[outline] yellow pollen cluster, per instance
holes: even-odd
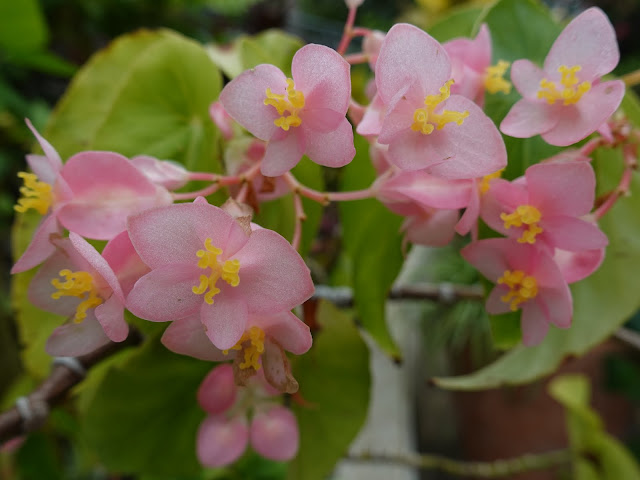
[[[504,169],[495,172],[484,176],[480,181],[479,185],[479,189],[481,194],[485,194],[489,191],[490,187],[490,182],[491,180],[496,178],[500,178],[502,173]]]
[[[500,92],[505,94],[509,94],[512,87],[511,83],[503,78],[503,77],[510,65],[510,63],[501,59],[496,65],[490,66],[485,69],[484,86],[487,91],[492,94]]]
[[[84,299],[77,307],[74,319],[74,323],[81,323],[86,317],[88,309],[97,307],[104,302],[99,296],[93,282],[93,278],[90,273],[83,271],[73,272],[68,269],[59,270],[59,276],[64,277],[64,282],[57,278],[53,279],[50,283],[59,290],[50,295],[54,299],[59,299],[64,296],[72,296]]]
[[[36,210],[42,215],[46,214],[52,202],[51,185],[44,182],[39,181],[37,176],[33,173],[19,172],[18,177],[23,178],[24,186],[19,189],[22,196],[14,207],[16,211],[23,213],[32,208]]]
[[[538,293],[537,280],[532,276],[527,276],[523,271],[519,270],[512,271],[506,270],[503,275],[498,280],[497,284],[503,284],[509,287],[509,292],[500,298],[504,303],[509,304],[511,311],[515,311],[519,308],[520,304],[536,297]]]
[[[560,83],[563,88],[559,89],[555,82],[550,81],[545,78],[540,81],[540,89],[537,93],[538,99],[545,99],[548,104],[552,105],[558,100],[563,100],[563,105],[569,105],[577,103],[583,95],[591,89],[591,83],[587,81],[580,83],[575,74],[581,70],[581,66],[577,65],[572,67],[568,67],[564,64],[558,68],[558,72],[562,75]]]
[[[449,98],[450,94],[450,88],[454,81],[452,78],[443,85],[440,89],[440,93],[436,95],[429,95],[425,97],[424,103],[427,108],[420,108],[415,110],[413,118],[414,122],[411,127],[412,130],[427,135],[433,132],[434,128],[441,129],[448,123],[455,123],[462,126],[464,119],[468,117],[469,113],[468,111],[461,112],[445,110],[440,113],[434,113],[434,111],[439,104]]]
[[[305,106],[305,100],[303,92],[294,89],[294,83],[292,79],[287,79],[286,82],[287,83],[286,94],[276,94],[272,93],[271,89],[267,87],[266,94],[266,98],[263,104],[273,106],[281,116],[277,119],[273,123],[287,132],[290,127],[297,127],[301,125],[302,121],[298,115],[299,111]]]
[[[539,225],[538,223],[541,219],[541,213],[537,208],[530,205],[519,205],[512,214],[503,213],[499,216],[504,222],[504,226],[507,230],[513,226],[518,227],[527,226],[522,233],[521,237],[516,240],[520,243],[525,243],[534,244],[536,240],[536,236],[544,231]]]
[[[228,354],[229,350],[244,350],[244,361],[238,365],[242,369],[252,368],[257,371],[261,368],[259,361],[261,355],[264,351],[264,344],[265,334],[263,330],[256,326],[252,326],[250,329],[244,332],[240,340],[231,349],[222,351],[225,355]],[[243,347],[244,342],[249,342],[249,344]]]
[[[216,283],[219,277],[233,287],[238,286],[240,281],[239,274],[240,264],[237,259],[225,261],[222,265],[218,260],[218,256],[222,255],[223,251],[211,244],[212,238],[206,238],[205,243],[205,249],[197,250],[196,255],[200,259],[197,264],[200,268],[205,269],[210,268],[212,272],[208,275],[200,275],[200,284],[191,288],[194,294],[205,294],[204,299],[207,304],[213,305],[214,301],[213,297],[222,291],[216,287]]]

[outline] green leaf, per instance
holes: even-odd
[[[289,77],[291,76],[291,61],[296,51],[303,46],[303,42],[298,38],[277,29],[271,29],[254,36],[241,35],[231,45],[221,46],[210,44],[207,49],[210,56],[228,78],[234,78],[247,69],[266,63],[274,65],[279,68]]]
[[[385,314],[385,306],[388,293],[403,264],[401,229],[402,218],[392,213],[376,199],[368,199],[351,202],[341,202],[339,209],[343,234],[344,248],[351,261],[354,296],[354,303],[359,321],[384,351],[398,359],[400,354],[387,328]],[[363,137],[356,137],[356,158],[344,168],[341,191],[346,191],[368,188],[377,177],[370,160],[368,152],[369,145]]]
[[[210,363],[174,354],[159,343],[152,340],[120,365],[108,371],[88,406],[83,424],[83,436],[111,472],[159,474],[178,476],[196,474],[200,469],[196,456],[195,444],[197,429],[205,414],[197,404],[196,393],[200,383],[212,367]]]
[[[365,421],[369,396],[370,379],[368,350],[354,324],[351,316],[337,309],[328,302],[321,302],[317,314],[321,328],[314,337],[314,345],[308,353],[293,360],[293,371],[300,384],[299,392],[306,405],[292,405],[298,420],[300,435],[300,448],[297,456],[290,464],[288,474],[289,480],[321,480],[327,478],[336,464],[347,452],[349,446]]]
[[[465,37],[472,38],[476,34],[479,24],[485,13],[485,8],[474,6],[465,6],[452,9],[429,28],[428,33],[441,43],[445,42],[458,37]]]
[[[45,136],[65,159],[82,150],[113,150],[128,156],[147,154],[180,162],[192,170],[218,170],[217,153],[218,133],[208,115],[209,104],[217,98],[221,87],[221,75],[202,46],[175,33],[165,30],[156,32],[142,31],[121,37],[104,50],[95,54],[74,78],[71,85],[52,115]],[[50,358],[44,351],[45,342],[55,327],[63,323],[63,318],[37,309],[28,302],[26,295],[29,282],[35,272],[31,271],[13,277],[12,297],[22,343],[25,347],[23,358],[27,371],[40,378],[48,373]],[[12,234],[14,258],[18,257],[26,248],[40,219],[36,214],[16,215]]]
[[[21,0],[17,1],[5,0],[0,2],[0,49],[6,50],[7,52],[16,54],[36,51],[42,49],[46,44],[48,40],[48,31],[38,0]]]

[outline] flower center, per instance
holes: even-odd
[[[490,181],[496,178],[500,178],[502,173],[504,169],[495,172],[484,176],[483,176],[479,183],[479,189],[481,194],[486,194],[490,189]]]
[[[74,323],[81,323],[86,317],[88,309],[97,307],[104,302],[99,296],[94,284],[92,275],[84,271],[73,272],[68,269],[59,270],[59,276],[64,277],[64,282],[57,278],[53,279],[50,283],[58,290],[50,296],[54,299],[59,299],[64,296],[73,296],[83,299],[81,303],[77,306],[74,318]]]
[[[540,89],[537,93],[538,99],[545,99],[548,104],[552,105],[558,100],[563,100],[563,105],[569,105],[577,103],[584,93],[588,92],[591,88],[591,83],[586,81],[580,83],[575,74],[581,70],[581,66],[577,65],[570,67],[562,65],[557,69],[562,76],[560,82],[562,88],[545,78],[540,81]]]
[[[264,351],[264,344],[265,334],[263,330],[256,326],[252,326],[250,329],[244,332],[240,340],[230,349],[222,351],[226,355],[231,350],[244,351],[244,362],[240,363],[239,367],[242,369],[253,368],[257,371],[261,368],[259,361],[261,355]]]
[[[222,291],[216,285],[217,280],[221,278],[234,288],[239,285],[240,279],[238,274],[240,267],[239,259],[228,260],[223,263],[218,261],[218,256],[222,255],[223,251],[211,244],[212,238],[206,238],[204,245],[205,249],[198,250],[195,255],[200,259],[197,264],[202,269],[211,269],[210,275],[200,275],[200,284],[191,288],[194,294],[204,294],[204,301],[211,306],[214,302],[213,297]]]
[[[46,214],[52,202],[51,185],[39,180],[36,174],[24,172],[19,172],[17,176],[23,179],[24,185],[19,189],[22,196],[14,207],[16,211],[23,213],[32,208],[36,210],[42,215]]]
[[[538,293],[537,280],[532,276],[527,276],[523,271],[519,270],[512,271],[506,270],[501,278],[499,278],[497,283],[506,285],[509,289],[508,293],[500,297],[501,301],[510,305],[511,311],[515,311],[519,308],[520,304],[536,297]]]
[[[513,213],[509,214],[505,213],[501,213],[500,217],[504,222],[504,226],[507,230],[513,226],[518,227],[526,226],[520,238],[516,239],[520,243],[525,243],[534,244],[536,240],[536,236],[544,231],[539,225],[538,223],[541,219],[541,213],[537,208],[530,205],[519,205]]]
[[[271,89],[267,87],[264,104],[273,106],[277,111],[280,116],[278,119],[274,120],[274,124],[287,132],[290,127],[297,127],[301,125],[302,121],[298,115],[299,111],[305,106],[305,101],[303,92],[294,89],[294,83],[292,79],[287,79],[286,94],[278,94],[272,93]]]
[[[410,129],[421,133],[427,135],[433,132],[434,128],[441,129],[448,123],[455,123],[462,126],[464,119],[468,117],[469,113],[468,111],[461,112],[444,110],[440,113],[435,113],[434,110],[443,102],[449,98],[450,94],[450,88],[454,81],[453,78],[444,84],[440,89],[440,93],[436,95],[426,95],[424,102],[426,108],[415,109],[413,117],[414,121]]]
[[[511,83],[503,78],[503,77],[510,65],[510,63],[501,59],[496,65],[490,66],[485,69],[484,86],[487,91],[492,94],[500,92],[505,94],[509,94],[512,87]]]

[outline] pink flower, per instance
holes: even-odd
[[[555,262],[545,251],[528,244],[520,244],[509,239],[493,238],[471,243],[461,250],[461,255],[488,279],[497,284],[487,299],[486,308],[489,313],[495,315],[522,309],[521,325],[523,334],[523,343],[528,346],[535,345],[542,341],[548,330],[550,323],[562,329],[570,327],[572,316],[572,302],[570,290]]]
[[[232,463],[242,455],[250,442],[256,452],[266,458],[279,461],[291,460],[297,452],[299,443],[298,423],[290,410],[275,403],[273,396],[278,393],[272,391],[261,376],[257,375],[247,387],[237,387],[234,383],[234,375],[230,365],[220,365],[212,370],[202,383],[198,391],[198,402],[209,415],[201,424],[197,436],[197,455],[203,466],[218,467]],[[253,409],[253,415],[249,421],[249,408]]]
[[[495,66],[491,66],[492,49],[490,33],[486,24],[482,24],[475,39],[457,38],[444,43],[443,46],[450,58],[452,67],[452,75],[455,82],[451,87],[451,93],[461,95],[472,100],[480,106],[484,106],[484,90],[494,93],[501,92],[507,94],[511,91],[511,84],[502,78],[508,67],[508,62],[500,61]]]
[[[226,85],[220,95],[220,102],[231,117],[260,139],[268,142],[261,169],[265,176],[278,176],[284,174],[296,165],[304,154],[316,163],[331,167],[341,167],[350,162],[355,154],[352,127],[345,117],[349,104],[351,90],[349,65],[337,52],[325,46],[310,44],[300,49],[294,56],[292,63],[292,79],[288,79],[276,66],[264,64],[244,72]]]
[[[595,175],[590,164],[586,162],[567,162],[565,163],[542,163],[531,166],[526,170],[524,178],[511,182],[501,179],[494,180],[483,205],[482,218],[492,228],[523,243],[546,247],[552,255],[555,248],[577,252],[604,248],[608,242],[606,235],[593,223],[579,218],[588,214],[593,206],[595,194]]]
[[[68,238],[58,238],[55,242],[57,250],[43,265],[33,279],[28,292],[30,302],[46,311],[72,318],[68,323],[56,329],[46,343],[47,353],[58,356],[76,356],[85,354],[110,341],[121,342],[128,336],[128,326],[124,319],[124,309],[125,297],[115,273],[108,263],[109,256],[103,257],[87,241],[71,231]]]
[[[169,190],[175,190],[185,185],[189,180],[189,173],[182,165],[166,160],[159,160],[153,157],[146,155],[141,155],[132,158],[130,162],[152,182]]]
[[[512,66],[511,77],[516,89],[525,97],[514,105],[502,122],[500,127],[503,133],[514,137],[527,138],[539,134],[549,144],[563,146],[574,144],[601,127],[619,106],[625,91],[624,83],[619,80],[601,82],[601,77],[612,71],[619,61],[619,53],[614,29],[605,14],[599,9],[594,7],[587,10],[574,19],[557,38],[545,60],[543,70],[527,60],[517,60]]]
[[[209,108],[209,113],[213,123],[217,126],[225,140],[229,140],[234,137],[233,120],[219,101],[216,101],[211,104]]]
[[[26,121],[45,152],[45,156],[28,155],[27,160],[34,173],[21,173],[26,185],[20,190],[23,195],[14,209],[22,213],[32,208],[45,216],[35,233],[31,243],[12,269],[12,274],[25,271],[41,263],[53,253],[56,248],[48,242],[52,235],[60,235],[63,227],[84,237],[101,240],[109,240],[124,230],[127,216],[153,206],[170,204],[173,200],[167,190],[155,185],[126,158],[114,152],[81,152],[71,157],[64,165],[55,149]]]
[[[310,297],[314,290],[309,271],[300,256],[286,240],[275,232],[265,229],[250,231],[248,225],[243,226],[224,210],[208,204],[202,197],[193,203],[172,205],[149,210],[129,218],[128,229],[131,240],[141,259],[152,270],[137,282],[127,298],[127,308],[138,317],[153,321],[172,321],[198,314],[210,341],[221,350],[230,349],[238,343],[247,329],[250,315],[269,316],[287,312]]]
[[[506,150],[501,136],[496,127],[477,105],[465,97],[449,94],[452,85],[451,66],[447,53],[439,43],[420,29],[407,24],[397,24],[389,31],[382,45],[376,65],[376,82],[379,97],[386,109],[378,141],[389,146],[389,156],[392,163],[405,170],[418,170],[427,168],[431,174],[455,179],[480,177],[503,168],[506,164]]]

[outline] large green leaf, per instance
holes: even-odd
[[[10,54],[18,55],[33,52],[43,48],[48,40],[48,31],[38,0],[25,0],[15,1],[5,0],[0,2],[0,48]]]
[[[191,169],[212,171],[218,168],[217,153],[218,133],[208,116],[208,105],[218,97],[221,86],[221,77],[217,68],[210,60],[204,48],[196,43],[170,31],[141,31],[121,37],[104,50],[96,54],[78,73],[51,117],[45,136],[65,159],[81,150],[112,150],[130,156],[144,153],[181,162]],[[64,321],[61,317],[41,311],[30,305],[26,297],[28,285],[34,271],[14,276],[12,288],[13,305],[18,322],[21,341],[24,346],[23,360],[28,371],[39,377],[48,374],[49,358],[44,351],[44,345],[52,330]],[[31,214],[17,215],[12,234],[15,259],[25,250],[38,223],[39,216]]]
[[[402,218],[392,213],[376,199],[368,199],[351,202],[342,202],[339,209],[343,233],[343,246],[351,262],[354,303],[359,321],[372,336],[383,350],[397,358],[400,354],[387,328],[385,314],[386,297],[403,264],[401,230]],[[361,137],[356,137],[356,158],[343,169],[342,191],[363,189],[369,187],[376,177],[368,152],[369,144]]]
[[[347,452],[348,447],[362,426],[366,417],[370,383],[368,350],[354,324],[352,317],[328,303],[321,303],[317,315],[320,329],[314,337],[314,345],[308,353],[293,360],[293,371],[300,384],[299,392],[305,405],[293,404],[298,421],[300,432],[300,447],[297,457],[290,463],[288,478],[292,480],[322,480],[328,477],[335,465]]]
[[[446,15],[441,18],[429,28],[428,33],[441,43],[445,42],[457,37],[473,37],[476,33],[479,22],[484,15],[484,8],[473,5],[453,9]]]
[[[177,476],[197,473],[200,468],[196,458],[195,445],[197,427],[206,415],[197,404],[196,393],[200,383],[212,367],[210,363],[171,353],[155,339],[150,342],[120,365],[108,371],[88,406],[83,424],[83,436],[111,472],[160,474]]]

